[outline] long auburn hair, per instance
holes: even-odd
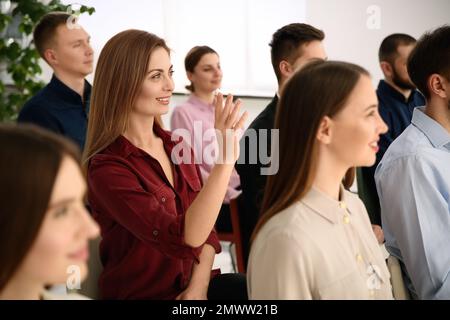
[[[135,103],[140,92],[147,73],[150,56],[156,49],[161,47],[170,52],[164,40],[153,34],[140,30],[131,29],[119,33],[112,37],[105,45],[100,54],[96,69],[92,94],[86,142],[83,157],[83,164],[85,172],[90,158],[105,148],[126,131],[129,117]],[[159,117],[155,117],[156,124],[162,127],[162,122]]]
[[[28,124],[13,125],[9,124],[0,124],[0,181],[0,198],[2,202],[0,213],[0,290],[1,292],[21,265],[37,237],[47,212],[53,189],[62,162],[65,157],[72,158],[79,166],[80,158],[79,150],[73,143],[62,137],[41,128]]]
[[[316,61],[309,64],[292,76],[283,89],[277,109],[275,124],[275,129],[279,129],[279,143],[278,147],[279,157],[279,170],[277,174],[269,176],[266,184],[262,206],[262,216],[255,228],[252,239],[254,239],[261,228],[271,217],[303,198],[312,186],[316,173],[316,167],[318,155],[318,144],[316,140],[316,135],[322,120],[325,116],[333,117],[343,109],[349,96],[362,75],[370,76],[367,71],[361,67],[350,63],[334,61]],[[347,189],[353,183],[355,168],[350,168],[344,178],[344,185]]]

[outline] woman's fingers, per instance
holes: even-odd
[[[236,124],[235,123],[234,130],[237,130],[242,129],[248,116],[248,112],[246,111],[245,111],[240,118]]]
[[[239,156],[239,149],[240,131],[243,127],[248,114],[246,111],[241,116],[240,113],[242,103],[239,98],[234,104],[233,97],[230,93],[226,98],[224,103],[222,94],[218,94],[216,99],[215,108],[215,122],[216,136],[219,147],[219,152],[218,163],[233,164]]]
[[[223,111],[223,95],[220,93],[218,93],[215,99],[215,122],[218,123],[221,119]]]
[[[221,93],[218,93],[215,99],[215,121],[216,123],[215,128],[223,132],[224,134],[227,129],[237,130],[243,128],[248,115],[247,111],[240,115],[241,105],[242,107],[242,102],[239,98],[234,104],[233,99],[233,95],[229,94],[225,99]]]
[[[226,121],[226,127],[229,128],[234,128],[234,126],[237,120],[237,118],[239,114],[241,106],[241,101],[239,98],[235,104],[234,103],[233,109],[230,114]]]
[[[226,123],[232,109],[233,105],[233,97],[230,93],[226,98],[225,102],[225,106],[223,107],[223,111],[221,119],[221,123],[227,124]]]

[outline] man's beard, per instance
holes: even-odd
[[[404,90],[412,90],[416,88],[416,87],[412,82],[401,79],[395,67],[393,65],[392,68],[393,74],[392,81],[393,83],[400,88]]]

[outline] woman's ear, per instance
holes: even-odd
[[[193,77],[194,77],[193,73],[189,71],[187,71],[187,74],[186,72],[188,80],[192,82],[193,81]]]
[[[329,144],[331,143],[332,135],[332,120],[329,116],[324,116],[321,121],[318,129],[316,137],[321,143],[325,144]]]

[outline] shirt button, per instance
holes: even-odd
[[[153,234],[155,237],[158,236],[159,233],[156,229],[155,231],[154,229]]]
[[[161,200],[163,203],[167,200],[166,199],[165,197],[162,197]]]
[[[350,218],[348,214],[345,214],[343,220],[343,221],[345,224],[349,224],[350,222]]]
[[[363,258],[361,254],[357,254],[356,256],[356,260],[359,262],[362,262],[363,260]]]
[[[340,201],[342,202],[339,202],[339,207],[343,209],[346,209],[347,207],[345,202],[344,201]]]

